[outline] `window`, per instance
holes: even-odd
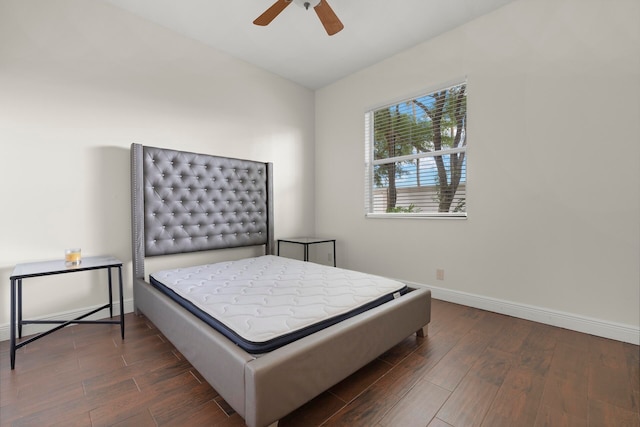
[[[401,217],[466,217],[466,187],[467,181],[466,166],[467,162],[466,153],[467,142],[466,133],[466,82],[392,105],[365,112],[365,142],[366,150],[365,166],[366,216]]]

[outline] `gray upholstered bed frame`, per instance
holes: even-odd
[[[274,252],[273,215],[272,164],[164,149],[131,144],[131,176],[133,283],[135,309],[149,318],[250,427],[258,427],[270,425],[365,365],[413,333],[424,336],[430,319],[430,290],[417,288],[397,299],[266,354],[257,357],[246,352],[150,285],[145,278],[145,257],[235,247],[264,245],[266,255]]]

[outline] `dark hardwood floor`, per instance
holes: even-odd
[[[281,426],[488,426],[640,426],[640,359],[638,346],[592,336],[441,301],[434,300],[429,336],[425,338],[410,337],[365,367],[282,420]],[[120,339],[118,327],[109,325],[78,325],[66,328],[18,350],[15,370],[10,370],[8,342],[0,342],[0,426],[244,426],[243,422],[146,318],[128,313],[125,340]]]

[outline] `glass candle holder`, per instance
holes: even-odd
[[[73,248],[69,249],[65,249],[65,264],[68,266],[75,266],[80,264],[81,262],[81,249],[79,248]]]

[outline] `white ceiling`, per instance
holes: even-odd
[[[252,21],[273,4],[276,0],[104,0],[110,3],[181,34],[204,43],[311,89],[318,89],[381,60],[485,14],[515,0],[327,0],[346,28],[333,36],[327,35],[314,11],[305,9],[295,4],[289,6],[266,27],[254,26]]]

